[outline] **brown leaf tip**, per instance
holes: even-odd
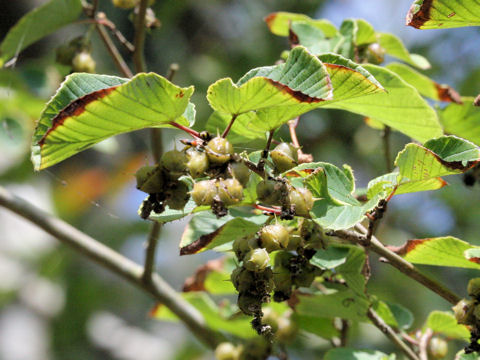
[[[326,99],[312,97],[299,91],[294,90],[289,87],[288,86],[276,81],[267,78],[268,81],[278,89],[282,92],[287,93],[298,101],[302,103],[318,103],[326,100],[330,98],[330,90],[329,94]],[[329,83],[326,85],[329,86],[331,84]]]
[[[413,240],[409,240],[403,245],[398,247],[390,246],[388,247],[390,250],[403,257],[413,250],[418,246],[424,243],[425,242],[432,240],[430,239],[411,239]]]
[[[434,0],[427,0],[419,1],[417,0],[410,8],[407,14],[406,21],[406,26],[411,26],[415,28],[420,29],[424,23],[430,20],[430,12]]]
[[[435,83],[436,84],[434,84],[438,94],[439,100],[447,102],[453,102],[459,104],[463,104],[463,102],[459,93],[451,87],[447,85]]]
[[[469,258],[468,260],[475,263],[480,264],[480,258],[478,257],[471,257],[473,258]]]
[[[69,104],[63,109],[52,119],[52,123],[50,128],[49,128],[38,142],[38,146],[43,146],[49,134],[54,131],[60,126],[64,124],[65,120],[73,116],[78,116],[82,114],[85,110],[86,106],[91,103],[108,95],[116,89],[119,85],[107,88],[96,91],[83,96],[73,101]]]
[[[263,20],[266,22],[269,27],[271,27],[271,25],[275,20],[276,16],[277,18],[277,13],[272,13],[270,14],[266,16],[265,16]]]
[[[223,227],[218,228],[218,229],[211,233],[200,236],[198,239],[180,249],[180,255],[189,255],[197,253],[208,245],[218,234],[221,231]]]
[[[479,105],[480,107],[480,93],[475,99],[473,103],[473,105],[478,107]]]

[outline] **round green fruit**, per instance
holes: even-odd
[[[215,359],[218,360],[238,360],[239,356],[239,350],[236,346],[231,343],[227,342],[223,342],[218,345],[215,350]]]
[[[170,195],[167,199],[166,203],[171,209],[178,210],[183,210],[188,201],[190,197],[188,186],[184,183],[180,181],[175,183],[175,187],[170,191]]]
[[[247,236],[245,237],[239,238],[234,241],[232,245],[232,249],[234,252],[236,256],[239,261],[242,261],[245,255],[251,250],[255,248],[258,248],[258,243],[257,241],[257,246],[255,246],[255,238],[251,236]]]
[[[172,151],[165,152],[162,156],[160,160],[160,165],[162,169],[164,169],[166,176],[172,179],[177,179],[185,173],[187,168],[187,163],[188,159],[185,153],[177,150],[170,150]]]
[[[236,179],[244,186],[248,183],[250,176],[251,172],[249,168],[242,162],[233,162],[229,164],[229,172],[231,173],[232,177]]]
[[[259,232],[260,240],[260,245],[264,248],[269,252],[275,251],[281,249],[285,249],[288,245],[290,235],[287,229],[282,225],[278,224],[264,226]]]
[[[244,266],[247,270],[255,272],[260,272],[265,270],[269,264],[270,258],[267,251],[262,248],[258,248],[250,251],[245,255],[244,261]]]
[[[190,194],[195,202],[198,206],[207,205],[211,205],[215,196],[217,195],[217,187],[214,180],[204,180],[194,184],[192,192]]]
[[[78,53],[73,57],[72,62],[72,67],[74,72],[94,73],[95,71],[96,64],[89,52],[83,51]]]
[[[231,144],[227,139],[217,136],[209,141],[205,149],[207,153],[208,158],[211,164],[217,165],[221,165],[229,161],[234,152],[233,146]]]
[[[480,278],[474,278],[470,280],[467,287],[467,291],[469,295],[470,296],[476,299],[480,297]]]
[[[259,201],[268,205],[281,205],[283,196],[282,193],[284,192],[286,185],[281,182],[267,179],[262,181],[258,183],[256,187],[257,197]]]
[[[222,180],[217,182],[217,186],[218,196],[225,206],[233,205],[239,202],[243,199],[243,187],[237,179],[228,179]]]
[[[295,206],[295,215],[299,216],[310,217],[309,213],[313,206],[313,195],[308,189],[304,188],[292,188],[289,194],[289,204]]]
[[[275,149],[270,152],[270,155],[277,171],[281,173],[289,170],[294,167],[298,164],[298,150],[290,144],[286,143],[281,143],[275,147]]]
[[[475,319],[474,312],[475,304],[473,300],[461,299],[452,309],[458,324],[471,325],[475,323]]]
[[[164,181],[162,173],[158,167],[154,166],[144,166],[137,170],[135,174],[137,185],[137,189],[144,192],[149,194],[158,193],[163,191]]]
[[[441,359],[445,357],[448,353],[448,344],[444,339],[437,337],[433,337],[430,341],[428,347],[428,353],[435,359]]]
[[[193,148],[188,149],[186,154],[188,159],[188,161],[186,165],[190,174],[193,178],[197,178],[205,176],[205,171],[207,171],[209,167],[209,163],[207,155],[205,152],[200,152]]]

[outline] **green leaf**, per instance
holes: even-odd
[[[346,262],[349,251],[349,249],[345,247],[342,247],[331,245],[326,249],[321,249],[317,251],[310,261],[314,265],[322,269],[332,269]]]
[[[153,212],[149,215],[149,219],[160,222],[161,223],[165,223],[180,219],[192,213],[196,210],[196,211],[207,210],[211,208],[207,207],[198,207],[194,201],[190,199],[185,206],[183,210],[177,210],[171,209],[167,206],[163,213],[158,214]],[[141,212],[141,208],[138,211],[139,215]]]
[[[207,324],[211,329],[228,333],[241,338],[251,338],[257,336],[250,323],[251,318],[245,315],[236,315],[233,317],[222,316],[223,312],[206,293],[200,292],[189,292],[187,293],[182,293],[182,297],[189,303],[195,307],[203,316]],[[165,306],[158,304],[151,314],[154,318],[167,321],[178,321],[178,318]]]
[[[463,102],[463,105],[457,104],[450,104],[443,109],[437,109],[439,117],[446,133],[459,136],[470,141],[480,146],[480,128],[478,125],[480,122],[480,108],[473,106],[474,100],[473,98],[462,98]]]
[[[336,348],[328,351],[323,359],[326,360],[395,360],[396,358],[394,354],[390,355],[385,354],[379,351],[371,350],[357,350],[346,348]]]
[[[363,249],[359,247],[353,246],[349,246],[349,252],[346,262],[336,268],[336,272],[340,273],[346,282],[348,287],[355,293],[359,296],[364,296],[365,286],[365,278],[362,272],[365,262],[365,253]]]
[[[420,95],[417,90],[391,71],[387,69],[373,65],[363,65],[363,68],[371,74],[385,88],[386,92],[379,92],[366,96],[351,98],[340,99],[336,98],[334,92],[334,100],[327,102],[322,106],[329,108],[342,109],[375,119],[419,141],[423,142],[429,139],[440,136],[443,132],[438,120],[435,112]]]
[[[316,27],[304,21],[296,21],[291,23],[290,33],[295,35],[298,40],[299,44],[306,47],[313,55],[317,55],[328,52],[332,51],[335,42],[337,41],[336,38],[332,39],[326,38],[324,32]]]
[[[396,187],[395,195],[407,193],[439,189],[447,184],[440,176],[458,174],[466,171],[476,164],[480,159],[480,152],[477,146],[467,141],[454,136],[443,136],[439,138],[430,140],[423,145],[409,144],[398,154],[395,163],[399,170],[395,172],[381,176],[369,182],[367,194],[369,199],[383,192],[384,196],[388,196]]]
[[[365,321],[368,308],[370,304],[368,300],[363,296],[359,296],[349,289],[350,290],[339,291],[328,294],[302,295],[298,295],[299,302],[295,307],[296,312],[301,315],[310,316],[314,318],[332,318],[337,317],[344,318],[356,321]]]
[[[467,251],[478,250],[479,248],[454,237],[444,237],[420,239],[408,240],[397,252],[408,261],[417,264],[465,268],[480,269],[480,262],[479,258],[475,257],[476,253],[468,253]]]
[[[51,0],[23,16],[9,31],[0,45],[0,68],[7,61],[13,57],[17,57],[20,52],[31,44],[76,20],[82,12],[82,7],[81,0]]]
[[[458,339],[467,341],[470,337],[470,332],[467,326],[458,324],[454,316],[449,312],[434,311],[430,313],[424,326],[424,330],[430,328],[433,332],[437,334],[441,334],[449,338],[454,339]]]
[[[301,315],[295,312],[292,314],[292,318],[296,325],[303,331],[309,332],[326,339],[331,339],[340,335],[339,331],[335,328],[333,320],[328,318],[314,317]]]
[[[412,326],[414,319],[414,317],[411,311],[401,305],[393,303],[388,302],[384,302],[389,308],[395,319],[397,323],[397,327],[402,330],[407,330]]]
[[[270,14],[264,18],[264,20],[272,33],[276,35],[283,36],[289,36],[290,24],[301,21],[310,25],[322,31],[326,37],[332,37],[336,35],[338,31],[334,25],[329,21],[324,19],[316,20],[312,19],[306,15],[286,12],[276,12]]]
[[[188,255],[198,253],[224,244],[235,240],[239,238],[254,234],[260,229],[261,225],[252,222],[240,217],[234,218],[230,215],[217,219],[215,215],[210,212],[203,212],[193,216],[190,222],[187,226],[182,236],[180,244],[180,255]]]
[[[386,67],[398,75],[408,83],[416,88],[421,95],[439,101],[453,102],[462,104],[462,101],[460,96],[455,90],[449,86],[444,84],[439,84],[408,66],[400,63],[389,63]]]
[[[265,131],[273,130],[291,119],[304,113],[329,103],[328,99],[332,97],[332,83],[339,86],[333,93],[337,101],[365,95],[369,95],[383,90],[380,84],[364,69],[345,59],[331,55],[330,59],[335,59],[341,64],[323,64],[319,59],[308,52],[304,47],[298,46],[291,51],[286,63],[274,66],[258,68],[250,71],[234,85],[231,79],[222,79],[213,84],[209,88],[207,97],[212,107],[218,112],[231,115],[222,117],[222,121],[215,117],[215,127],[223,131],[232,117],[239,114],[232,128],[234,132],[238,131],[243,138],[248,137],[246,129],[253,129],[255,133],[264,136]],[[211,125],[207,124],[207,128],[211,129]],[[219,122],[224,121],[223,127]],[[350,65],[356,69],[347,67]]]
[[[472,26],[480,26],[480,4],[474,0],[458,0],[454,1],[444,0],[416,0],[412,5],[407,15],[406,24],[418,29],[439,29]]]
[[[382,301],[378,301],[374,303],[372,307],[375,311],[379,317],[380,317],[384,320],[386,324],[394,328],[398,328],[398,323],[394,315],[389,307],[385,302]]]
[[[305,185],[317,199],[311,212],[312,218],[314,221],[324,228],[336,230],[350,228],[365,217],[365,213],[371,210],[377,205],[379,198],[378,196],[365,203],[361,203],[353,196],[354,186],[354,180],[349,166],[342,171],[333,165],[326,163],[311,163],[309,164],[303,164],[292,169],[289,173],[296,173],[301,175],[305,173],[310,174],[305,180]]]
[[[179,119],[185,125],[189,125],[186,118],[190,115],[183,116],[184,112],[191,113],[192,109],[188,108],[189,100],[193,92],[193,87],[181,88],[174,85],[164,78],[154,73],[144,74],[142,73],[127,81],[124,79],[99,75],[75,74],[68,77],[46,107],[40,119],[33,138],[32,153],[32,160],[36,170],[44,169],[82,151],[107,138],[115,135],[148,127],[166,127],[172,121]]]
[[[377,33],[378,42],[388,55],[396,58],[406,62],[411,65],[412,65],[421,69],[429,69],[431,66],[427,59],[420,55],[416,54],[410,54],[400,39],[394,35],[389,33]]]

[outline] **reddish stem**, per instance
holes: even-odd
[[[201,139],[201,138],[200,134],[196,131],[192,129],[185,126],[179,124],[173,121],[172,120],[169,124],[177,128],[186,132],[191,135],[191,136],[196,138]]]
[[[232,118],[227,127],[222,134],[221,137],[224,138],[227,136],[230,130],[238,115],[236,114],[235,113],[232,117]]]
[[[261,205],[256,204],[255,207],[257,209],[270,213],[278,215],[281,215],[281,209],[275,208],[266,207]]]
[[[295,119],[288,121],[288,123],[290,134],[290,138],[291,136],[292,143],[296,148],[300,149],[300,145],[296,134],[296,128],[298,124],[299,118],[300,117],[295,118]]]

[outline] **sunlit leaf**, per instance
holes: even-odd
[[[82,11],[82,7],[81,0],[51,0],[23,16],[14,27],[11,28],[0,45],[0,68],[7,61],[13,57],[17,56],[20,52],[31,44],[44,37],[52,33],[58,29],[72,22],[78,18]]]
[[[458,0],[454,1],[446,0],[416,0],[412,5],[407,15],[406,24],[418,29],[438,29],[471,26],[480,26],[480,4],[474,0]]]
[[[271,32],[276,35],[283,36],[289,36],[290,24],[292,23],[300,21],[308,24],[320,30],[324,33],[326,37],[331,37],[335,36],[339,32],[336,28],[332,23],[325,19],[315,20],[303,14],[290,13],[286,12],[276,12],[268,15],[264,19]]]
[[[433,332],[437,334],[441,334],[449,338],[454,339],[458,339],[468,341],[470,336],[470,332],[465,325],[458,324],[453,314],[448,312],[434,311],[430,313],[424,326],[424,329],[430,328]]]
[[[470,141],[480,146],[480,108],[473,106],[474,98],[462,98],[463,102],[463,105],[457,104],[450,104],[443,109],[438,110],[439,117],[446,133],[459,136]]]
[[[330,339],[339,336],[339,331],[334,325],[333,319],[329,318],[313,317],[311,316],[301,315],[296,312],[292,313],[292,318],[299,328],[305,331],[309,332],[326,339]]]
[[[148,127],[159,127],[170,126],[169,122],[179,119],[184,125],[188,125],[187,119],[182,116],[186,110],[191,114],[192,110],[187,108],[193,91],[193,87],[181,88],[174,85],[164,78],[154,73],[140,74],[129,80],[98,75],[76,74],[69,76],[44,110],[34,135],[32,149],[32,160],[37,171],[55,164],[111,136]]]
[[[466,258],[467,252],[479,248],[461,240],[450,236],[444,237],[410,240],[396,251],[404,257],[407,261],[418,264],[465,268],[480,269],[480,259],[476,257]]]
[[[443,84],[439,84],[408,66],[400,63],[389,63],[386,67],[398,75],[408,83],[416,88],[423,96],[439,101],[462,103],[461,97],[454,89],[447,85]]]
[[[440,176],[452,175],[462,173],[466,171],[476,164],[480,159],[480,151],[478,147],[467,141],[454,136],[443,136],[441,137],[427,141],[423,146],[411,143],[406,145],[405,149],[398,154],[394,164],[398,167],[398,171],[389,174],[383,175],[369,182],[367,194],[369,198],[373,197],[384,191],[387,195],[395,189],[395,195],[414,192],[433,190],[439,189],[447,184]]]
[[[219,112],[230,115],[230,119],[236,114],[245,114],[238,116],[231,130],[236,132],[236,127],[240,127],[240,136],[246,137],[247,129],[254,129],[254,133],[262,134],[266,131],[274,129],[291,119],[304,113],[329,103],[332,96],[332,84],[338,88],[333,93],[336,101],[374,94],[384,89],[365,69],[338,56],[330,55],[328,59],[336,60],[339,64],[324,64],[316,57],[311,54],[303,47],[298,46],[291,51],[286,63],[274,66],[258,68],[250,71],[235,84],[229,79],[223,79],[210,86],[207,97],[212,107]],[[223,131],[229,120],[228,116],[222,116],[222,120],[216,117],[215,121],[218,131]],[[226,122],[220,128],[220,120]],[[212,130],[211,125],[206,126]]]
[[[388,33],[378,33],[377,36],[379,45],[384,49],[387,54],[391,56],[406,62],[412,65],[421,69],[429,69],[431,66],[427,59],[420,55],[416,54],[410,54],[400,39],[396,36],[392,34]]]
[[[417,90],[391,71],[387,69],[373,65],[363,65],[362,67],[372,75],[385,88],[386,92],[378,92],[371,95],[352,98],[353,99],[342,99],[338,102],[334,95],[334,100],[324,104],[325,107],[347,110],[379,121],[419,141],[423,142],[429,139],[442,135],[443,131],[438,121],[436,113],[420,95]]]

